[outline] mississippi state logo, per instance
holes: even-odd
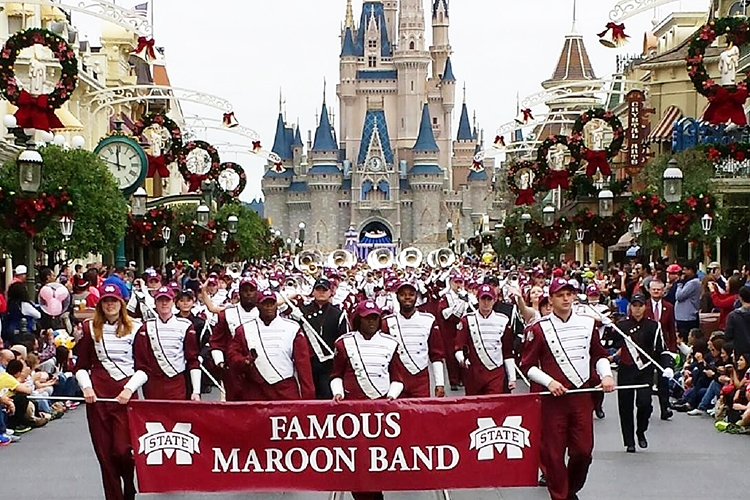
[[[191,432],[192,424],[188,423],[176,423],[171,431],[167,431],[160,422],[145,422],[147,433],[139,437],[139,449],[138,454],[146,454],[146,465],[163,465],[164,454],[170,460],[174,455],[176,465],[192,465],[193,461],[192,454],[200,453],[199,444],[200,438]]]
[[[522,422],[522,416],[507,416],[501,426],[497,425],[493,418],[483,417],[477,419],[477,429],[470,434],[471,442],[469,450],[478,450],[478,460],[492,460],[495,456],[495,451],[499,454],[505,453],[509,460],[523,459],[523,449],[530,446],[529,436],[530,432],[521,426]]]

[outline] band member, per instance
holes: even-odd
[[[468,293],[464,288],[464,279],[462,275],[457,272],[451,275],[449,283],[450,288],[445,294],[440,301],[439,308],[441,316],[441,332],[443,340],[444,352],[451,353],[455,346],[457,331],[461,320],[467,311],[469,298]],[[445,361],[449,377],[449,381],[452,391],[458,390],[458,386],[462,383],[461,369],[454,356],[447,356]]]
[[[153,313],[155,304],[154,299],[154,294],[161,285],[161,276],[153,269],[149,269],[144,273],[145,283],[145,288],[143,279],[135,280],[133,292],[127,304],[127,312],[134,317],[146,319],[153,319]]]
[[[308,343],[297,322],[277,316],[277,297],[273,290],[265,290],[260,293],[258,307],[260,316],[239,326],[230,342],[228,356],[229,364],[239,371],[242,378],[240,401],[261,401],[314,399],[315,395]]]
[[[585,291],[587,303],[579,304],[578,313],[585,316],[591,316],[595,319],[597,331],[602,345],[608,350],[613,347],[613,337],[608,332],[608,328],[603,325],[602,318],[608,319],[611,312],[609,308],[605,305],[600,303],[601,292],[598,286],[592,283],[587,286]],[[594,402],[594,412],[597,418],[601,419],[605,418],[605,413],[603,409],[604,397],[604,392],[597,392],[592,395]],[[614,353],[616,349],[612,349],[610,353]]]
[[[593,318],[579,315],[573,312],[573,304],[576,297],[576,285],[561,277],[552,279],[549,290],[552,313],[528,328],[522,358],[522,366],[532,383],[532,391],[549,390],[554,397],[542,397],[542,413],[541,468],[546,477],[548,490],[553,500],[577,499],[577,493],[584,485],[592,458],[593,442],[593,400],[588,393],[566,395],[567,390],[593,387],[593,369],[601,378],[602,389],[606,392],[613,391],[615,385],[606,351],[601,345]],[[565,460],[566,450],[569,458],[566,466]]]
[[[430,397],[430,384],[428,364],[432,364],[435,381],[435,397],[445,397],[444,378],[444,354],[441,333],[436,319],[432,314],[421,312],[416,309],[418,293],[416,284],[409,282],[400,282],[396,288],[396,295],[399,305],[399,312],[385,317],[382,322],[382,331],[398,340],[398,356],[405,369],[403,376],[404,389],[401,395],[402,398]]]
[[[198,358],[199,350],[197,335],[191,322],[184,318],[179,318],[173,314],[174,302],[174,292],[167,286],[161,286],[154,295],[156,306],[156,318],[145,322],[136,336],[134,347],[136,369],[144,371],[148,376],[148,382],[142,387],[145,399],[186,400],[187,390],[185,371],[189,374],[191,390],[190,400],[200,401],[201,383],[201,375]]]
[[[223,380],[226,392],[226,400],[231,401],[239,401],[242,394],[241,371],[226,363],[226,356],[230,342],[240,325],[257,318],[259,313],[256,306],[258,293],[256,282],[251,278],[242,278],[239,287],[239,303],[229,307],[218,313],[218,320],[210,336],[209,343],[212,358],[215,365],[220,371],[225,370]]]
[[[187,289],[179,291],[175,291],[177,315],[178,317],[187,319],[191,322],[198,337],[199,347],[199,351],[204,367],[210,369],[214,365],[209,365],[210,360],[208,343],[210,335],[210,329],[207,328],[205,319],[199,316],[194,313],[196,301],[195,293],[190,289]],[[210,393],[211,389],[211,382],[207,377],[202,379],[202,394]]]
[[[481,285],[478,291],[478,311],[462,318],[455,345],[455,356],[460,365],[465,369],[465,378],[466,396],[477,395],[501,394],[506,392],[506,376],[508,389],[513,390],[516,386],[516,365],[513,356],[514,334],[507,316],[493,310],[496,298],[492,285]]]
[[[300,313],[299,321],[303,319],[321,336],[332,351],[336,340],[348,331],[346,316],[339,307],[332,304],[332,289],[330,280],[322,276],[315,281],[312,292],[313,302],[300,308],[299,312],[293,311],[292,316],[295,320]],[[330,375],[333,364],[332,360],[321,362],[315,353],[311,361],[316,398],[330,400],[333,396],[330,389]]]
[[[655,366],[636,349],[636,344],[653,359],[660,358],[660,365],[669,367],[673,360],[665,348],[660,325],[655,321],[647,318],[645,314],[648,300],[643,294],[637,293],[632,296],[630,304],[630,317],[617,323],[617,327],[630,338],[627,342],[621,335],[616,343],[616,347],[622,351],[618,372],[618,384],[623,385],[637,385],[644,384],[648,386],[641,389],[619,390],[617,396],[621,428],[624,444],[628,453],[635,453],[635,435],[640,448],[646,448],[648,444],[645,434],[647,430],[652,410],[652,387]],[[636,426],[633,420],[633,409],[634,397],[636,409]],[[673,373],[671,367],[665,372],[665,376],[672,377]]]
[[[358,305],[352,320],[353,331],[344,335],[335,342],[335,355],[330,385],[334,401],[339,402],[345,398],[357,400],[386,398],[390,400],[397,399],[404,389],[403,378],[404,369],[397,354],[398,344],[395,338],[380,331],[382,313],[373,300],[368,299]],[[351,492],[354,500],[383,500],[382,492]]]
[[[645,313],[646,317],[660,323],[666,349],[675,355],[677,352],[677,333],[674,315],[674,305],[663,299],[665,287],[664,283],[654,277],[649,283],[648,288],[650,299],[647,304]],[[669,407],[669,382],[667,378],[662,377],[658,377],[657,385],[660,408],[660,416],[661,420],[668,420],[673,416],[673,412]]]
[[[133,346],[137,328],[126,312],[126,307],[120,290],[115,284],[106,284],[100,288],[100,300],[95,308],[94,319],[83,322],[83,335],[77,345],[76,379],[82,391],[87,404],[86,414],[93,447],[100,465],[105,496],[107,500],[135,499],[136,491],[134,480],[134,461],[131,448],[126,404],[134,393],[147,381],[147,375],[142,371],[134,371]],[[120,404],[114,403],[96,402],[98,398],[116,398]]]

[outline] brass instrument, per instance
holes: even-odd
[[[414,247],[408,247],[400,252],[396,260],[399,268],[401,269],[412,268],[416,269],[420,266],[423,260],[423,254],[418,248]]]
[[[392,267],[395,261],[393,252],[386,248],[379,248],[372,251],[368,254],[367,261],[368,266],[373,270],[380,270]]]
[[[304,251],[299,253],[295,258],[295,267],[304,274],[311,276],[317,276],[322,269],[323,257],[319,251],[315,250],[313,251]]]
[[[344,249],[340,249],[332,252],[327,259],[327,266],[336,269],[342,268],[351,269],[357,264],[357,258],[351,251]]]
[[[437,268],[445,269],[453,266],[456,262],[456,255],[450,248],[442,248],[428,253],[427,261],[428,265],[434,269],[439,269]]]

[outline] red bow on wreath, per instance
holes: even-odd
[[[515,206],[526,205],[532,205],[535,203],[534,194],[534,189],[521,189],[515,202]]]
[[[65,128],[55,113],[53,108],[48,106],[48,95],[33,96],[26,91],[22,89],[18,101],[18,110],[15,115],[18,127],[26,129],[35,129],[48,131],[52,128]]]
[[[136,54],[140,54],[145,48],[146,52],[146,56],[149,58],[154,59],[157,57],[156,56],[154,48],[155,42],[154,38],[148,39],[145,37],[138,37],[138,45],[135,51]]]
[[[718,86],[717,90],[712,96],[708,98],[709,104],[703,115],[703,119],[713,125],[716,125],[732,121],[735,125],[744,126],[748,123],[744,112],[744,104],[748,97],[748,90],[739,86],[735,91],[731,92],[722,86]]]
[[[566,190],[570,188],[569,178],[569,174],[567,170],[552,170],[550,173],[547,181],[549,189],[555,189],[559,187]]]
[[[168,178],[170,174],[168,168],[166,164],[166,160],[164,155],[156,156],[152,156],[147,154],[148,163],[148,167],[147,178],[153,178],[157,172],[162,179]]]
[[[199,191],[202,181],[207,177],[206,175],[190,174],[187,180],[189,186],[187,191],[193,193]]]
[[[593,177],[598,168],[604,177],[612,175],[612,171],[607,160],[607,152],[604,150],[597,151],[591,150],[587,150],[583,156],[588,163],[586,173],[587,177]]]

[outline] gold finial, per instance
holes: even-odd
[[[354,27],[354,22],[352,2],[351,0],[347,0],[346,14],[345,23],[345,28],[348,28],[353,29]]]
[[[463,88],[463,102],[465,105],[466,101],[466,84],[464,81]]]

